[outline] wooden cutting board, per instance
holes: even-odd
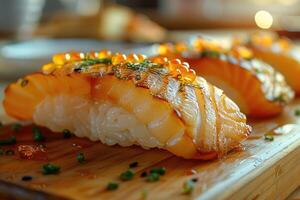
[[[73,137],[65,140],[60,133],[54,134],[47,130],[42,129],[47,138],[44,144],[46,153],[34,160],[21,159],[18,153],[12,156],[4,155],[0,156],[0,192],[2,198],[43,199],[146,199],[168,199],[189,199],[193,198],[210,199],[284,199],[300,185],[300,125],[300,118],[294,115],[295,108],[300,108],[300,100],[296,100],[286,108],[285,112],[279,117],[261,121],[250,122],[254,129],[254,133],[243,145],[241,149],[231,152],[223,159],[211,161],[185,160],[174,156],[166,151],[156,149],[145,150],[136,146],[125,148],[117,146],[106,146],[99,143]],[[150,183],[139,176],[143,172],[155,167],[166,167],[167,171],[158,182]],[[9,148],[15,148],[19,145],[36,145],[32,140],[31,126],[24,126],[20,132],[15,134],[17,138],[17,145]],[[118,178],[121,173],[128,169],[129,164],[136,161],[140,164],[134,170],[136,174],[132,181],[122,182]],[[41,171],[42,165],[49,162],[61,165],[61,172],[57,175],[43,175]],[[189,195],[183,194],[183,183],[194,177],[198,178],[194,192]],[[105,191],[107,182],[119,182],[119,189],[112,191]],[[77,152],[82,152],[86,156],[87,162],[83,164],[79,164],[76,159]],[[10,127],[4,127],[1,131],[0,138],[4,138],[12,133]],[[264,140],[263,135],[267,133],[275,133],[274,141],[270,142]],[[21,180],[24,175],[30,175],[34,179],[25,182]]]

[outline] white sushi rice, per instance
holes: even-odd
[[[94,141],[100,140],[103,144],[111,145],[118,144],[122,146],[129,146],[135,144],[137,144],[145,148],[162,147],[158,140],[151,135],[146,125],[139,122],[135,115],[130,113],[122,108],[115,105],[109,102],[95,102],[83,97],[63,95],[57,96],[48,96],[37,106],[33,116],[34,123],[50,128],[53,131],[60,132],[64,129],[68,129],[74,133],[77,137],[86,137]]]

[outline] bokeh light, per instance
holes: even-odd
[[[273,22],[273,18],[271,14],[268,12],[264,10],[259,10],[261,11],[256,12],[255,17],[255,22],[257,26],[263,29],[268,29],[272,26]]]

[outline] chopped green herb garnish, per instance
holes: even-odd
[[[146,181],[149,182],[154,182],[159,181],[160,177],[161,176],[157,173],[151,173],[147,176]]]
[[[78,67],[76,67],[75,71],[80,71],[84,68],[86,68],[93,65],[98,64],[109,64],[111,63],[111,59],[109,58],[97,59],[99,58],[89,58],[85,59],[83,62],[82,61]]]
[[[11,149],[6,150],[2,149],[0,149],[0,155],[14,155],[15,153],[15,151]]]
[[[274,140],[274,136],[270,135],[264,135],[264,140],[267,141],[273,141]]]
[[[284,96],[284,94],[283,96],[282,94],[274,98],[274,101],[277,102],[282,103],[286,102],[286,100]]]
[[[29,82],[30,81],[26,79],[22,79],[20,85],[22,86],[20,87],[25,87]]]
[[[114,190],[118,189],[119,185],[120,184],[113,182],[111,182],[107,184],[106,189],[109,190]]]
[[[129,170],[126,171],[122,173],[121,172],[120,178],[121,180],[126,181],[131,180],[134,176],[135,175],[133,171]]]
[[[296,109],[294,113],[296,116],[300,116],[300,109]]]
[[[257,69],[254,69],[257,74],[261,73],[261,70],[259,68],[255,68]]]
[[[63,133],[63,138],[65,138],[65,139],[69,138],[73,135],[71,131],[67,129],[64,129],[62,133]]]
[[[141,197],[142,199],[146,199],[148,195],[148,190],[144,189],[142,189],[141,192]]]
[[[134,168],[138,166],[138,162],[133,162],[129,164],[129,166],[130,168]]]
[[[164,175],[166,173],[166,169],[163,167],[156,167],[158,168],[154,168],[150,170],[150,173],[158,173],[160,175]]]
[[[5,152],[6,155],[14,155],[15,153],[15,151],[11,149],[7,150]]]
[[[86,162],[86,161],[85,157],[83,153],[78,153],[76,159],[77,157],[77,161],[81,164]]]
[[[60,172],[60,166],[53,164],[49,163],[44,165],[43,165],[42,169],[42,173],[45,175],[56,174]]]
[[[216,51],[208,50],[210,51],[203,51],[201,54],[202,57],[211,57],[216,58],[220,56],[220,52]]]
[[[12,130],[15,132],[19,132],[21,130],[22,126],[20,123],[15,123],[11,125]]]
[[[41,130],[37,127],[34,127],[32,128],[33,138],[35,142],[40,142],[45,140],[45,137],[43,135]]]
[[[195,186],[195,182],[191,180],[187,180],[189,181],[184,182],[183,187],[183,193],[186,194],[191,194],[193,191]]]
[[[152,67],[153,63],[152,65],[149,63],[152,63],[148,60],[144,60],[143,62],[139,63],[127,63],[127,68],[130,69],[131,69],[135,71],[143,71],[150,67]]]
[[[0,150],[0,155],[4,155],[5,154],[5,150],[1,149]]]
[[[0,140],[0,146],[11,145],[16,144],[16,137],[15,136],[11,136],[10,138],[2,140]]]

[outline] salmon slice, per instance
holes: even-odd
[[[202,38],[198,38],[194,43],[194,46],[187,48],[180,54],[175,45],[173,47],[168,44],[164,54],[158,55],[154,59],[162,59],[164,56],[168,58],[179,58],[188,63],[195,71],[197,75],[201,76],[211,83],[224,90],[225,94],[229,96],[240,107],[241,111],[250,117],[255,118],[263,118],[275,116],[281,113],[285,105],[293,98],[294,94],[282,74],[275,70],[269,65],[260,60],[256,59],[253,55],[252,51],[244,46],[236,46],[229,50],[223,48],[214,42],[211,42]]]
[[[297,96],[300,95],[300,83],[299,79],[300,69],[300,61],[299,52],[291,42],[285,38],[281,38],[277,36],[273,37],[268,34],[255,34],[250,37],[250,42],[246,44],[253,52],[256,57],[260,59],[269,64],[285,76],[287,82],[292,88],[295,92]]]
[[[246,123],[246,117],[239,110],[236,104],[224,95],[223,91],[210,84],[202,78],[198,77],[184,64],[177,60],[165,60],[161,62],[153,62],[140,55],[134,55],[110,54],[101,52],[84,54],[74,53],[54,56],[53,62],[44,66],[42,71],[31,74],[8,86],[5,91],[4,108],[7,114],[20,120],[30,120],[42,126],[46,126],[54,131],[60,131],[64,129],[69,129],[79,137],[86,137],[94,141],[98,140],[108,145],[118,144],[122,146],[139,145],[145,148],[159,148],[167,150],[176,155],[188,159],[211,159],[225,155],[229,151],[238,146],[251,133],[251,128]]]

